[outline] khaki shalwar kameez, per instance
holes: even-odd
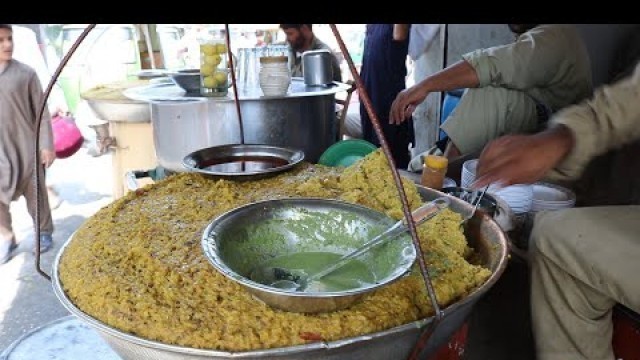
[[[613,360],[611,315],[613,305],[620,303],[640,313],[640,205],[581,208],[542,212],[536,216],[531,237],[532,307],[532,318],[538,358],[542,360],[567,360],[582,359]],[[561,180],[575,179],[579,176],[590,159],[609,150],[640,138],[640,64],[638,64],[633,76],[598,90],[585,106],[577,106],[564,109],[553,118],[550,125],[564,124],[574,133],[575,145],[571,153],[551,174],[550,179]]]
[[[441,127],[463,155],[481,150],[489,141],[506,134],[535,132],[541,128],[545,115],[587,98],[592,92],[591,68],[587,50],[577,30],[572,25],[540,25],[520,35],[514,43],[473,51],[462,56],[474,68],[479,79],[479,87],[467,89],[457,106]]]
[[[44,96],[42,87],[34,70],[28,66],[16,60],[11,60],[5,69],[0,74],[0,244],[1,250],[5,249],[15,241],[11,225],[10,203],[25,195],[28,210],[35,222],[36,197],[35,186],[35,151],[36,120],[40,104]],[[41,166],[41,194],[40,229],[42,233],[51,234],[53,230],[53,224],[45,186],[44,170]],[[40,149],[54,150],[52,130],[49,113],[45,106],[40,132]]]

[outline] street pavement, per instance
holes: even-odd
[[[35,329],[48,324],[70,314],[59,301],[53,292],[52,283],[36,271],[35,258],[32,252],[34,241],[32,220],[28,214],[24,198],[11,204],[12,221],[17,241],[21,243],[18,248],[23,251],[18,253],[4,265],[0,265],[0,354],[23,336]],[[41,255],[41,268],[46,274],[52,275],[52,265],[57,254],[63,244],[84,221],[113,200],[112,179],[112,157],[111,152],[95,158],[88,154],[89,147],[85,146],[70,158],[64,159],[57,159],[47,173],[47,183],[57,191],[61,200],[60,205],[52,211],[55,229],[53,234],[54,246],[50,251]]]

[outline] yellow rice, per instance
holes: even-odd
[[[275,310],[253,298],[240,286],[217,272],[203,255],[200,245],[201,231],[216,215],[249,202],[284,197],[313,197],[336,198],[365,205],[399,220],[403,215],[400,200],[385,158],[379,150],[349,168],[333,168],[305,163],[293,170],[271,178],[246,182],[210,179],[194,173],[177,174],[125,196],[102,209],[84,223],[72,238],[61,259],[59,274],[64,290],[75,305],[88,314],[113,327],[144,338],[174,345],[230,351],[243,351],[303,344],[316,339],[330,341],[384,330],[430,316],[433,312],[419,271],[372,293],[361,302],[345,310],[329,313],[310,315]],[[456,301],[486,281],[490,274],[488,269],[469,263],[468,258],[472,252],[458,226],[461,215],[448,211],[419,227],[418,232],[440,306],[446,306]],[[404,185],[412,210],[422,203],[414,184],[405,178]]]

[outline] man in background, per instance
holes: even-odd
[[[414,126],[411,118],[399,124],[390,123],[389,116],[392,103],[398,93],[406,88],[407,69],[406,64],[408,52],[410,24],[367,24],[361,70],[360,74],[361,78],[374,110],[379,120],[383,134],[386,140],[397,168],[406,169],[410,159],[409,145],[414,143]],[[370,142],[380,148],[381,144],[365,106],[361,102],[360,109],[361,124],[363,139]]]
[[[14,44],[19,44],[14,47],[12,58],[23,63],[34,69],[38,77],[43,88],[48,85],[52,78],[52,75],[48,67],[43,54],[40,48],[36,34],[33,30],[27,27],[18,25],[12,25],[12,36]],[[48,107],[49,113],[53,119],[58,115],[63,116],[70,116],[69,109],[66,102],[62,88],[56,83],[52,88],[48,100]],[[54,209],[61,205],[62,200],[52,184],[48,184],[47,189],[50,206]]]
[[[303,77],[302,60],[302,54],[306,51],[312,50],[327,49],[333,54],[332,59],[332,64],[333,80],[338,82],[342,81],[341,69],[338,60],[331,50],[329,46],[317,38],[312,31],[312,24],[280,24],[280,28],[284,31],[288,43],[290,47],[289,60],[290,68],[292,77]]]

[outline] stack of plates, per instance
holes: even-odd
[[[518,184],[499,188],[495,186],[490,186],[487,192],[504,200],[509,206],[515,215],[528,213],[532,209],[533,195],[533,186],[526,184]]]
[[[468,160],[463,163],[461,174],[461,187],[465,188],[469,188],[475,179],[476,175],[476,170],[478,159],[474,159],[472,160]]]
[[[532,185],[533,191],[533,195],[531,211],[536,212],[544,210],[554,210],[573,207],[575,205],[576,197],[574,192],[569,189],[557,185],[541,182]]]

